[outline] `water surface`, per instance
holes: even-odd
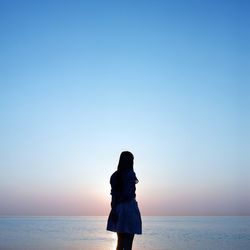
[[[250,217],[188,217],[184,216],[174,217],[171,216],[167,217],[143,217],[143,235],[136,235],[134,242],[134,250],[218,250],[250,250]],[[0,217],[0,250],[7,250],[76,250],[115,250],[116,234],[106,231],[106,221],[107,217]]]

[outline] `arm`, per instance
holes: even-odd
[[[122,195],[123,196],[123,200],[127,201],[128,200],[135,198],[136,195],[135,194],[136,187],[135,186],[137,178],[136,177],[135,173],[133,171],[129,171],[127,174],[125,181],[125,182]]]

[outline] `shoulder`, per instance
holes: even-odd
[[[133,170],[129,170],[127,173],[127,175],[128,179],[136,182],[137,183],[138,182],[135,172]]]
[[[114,181],[117,177],[117,171],[116,171],[111,175],[110,179],[110,183]]]
[[[136,175],[134,171],[133,170],[129,170],[127,173],[128,177],[136,177]]]

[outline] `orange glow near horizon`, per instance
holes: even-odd
[[[82,216],[87,215],[100,216],[108,216],[110,209],[110,195],[106,194],[105,190],[99,192],[91,191],[87,192],[80,191],[76,192],[48,192],[48,191],[37,193],[38,192],[25,193],[24,191],[20,192],[17,191],[7,198],[5,203],[6,211],[3,215],[69,215]],[[186,191],[186,193],[176,192],[172,191],[167,193],[163,191],[159,194],[152,192],[143,193],[138,191],[137,199],[142,216],[151,215],[157,215],[161,216],[166,215],[234,215],[241,214],[244,197],[239,197],[238,200],[230,196],[230,194],[209,192],[193,191]],[[3,205],[1,209],[5,209]]]

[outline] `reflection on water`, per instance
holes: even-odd
[[[29,250],[33,249],[40,250],[109,250],[115,250],[117,237],[115,233],[106,231],[106,217],[0,217],[0,249],[25,250]],[[143,235],[136,235],[133,244],[135,250],[185,250],[189,249],[196,250],[204,249],[204,245],[207,249],[216,250],[233,250],[238,249],[245,250],[249,250],[250,234],[250,217],[143,217]]]

